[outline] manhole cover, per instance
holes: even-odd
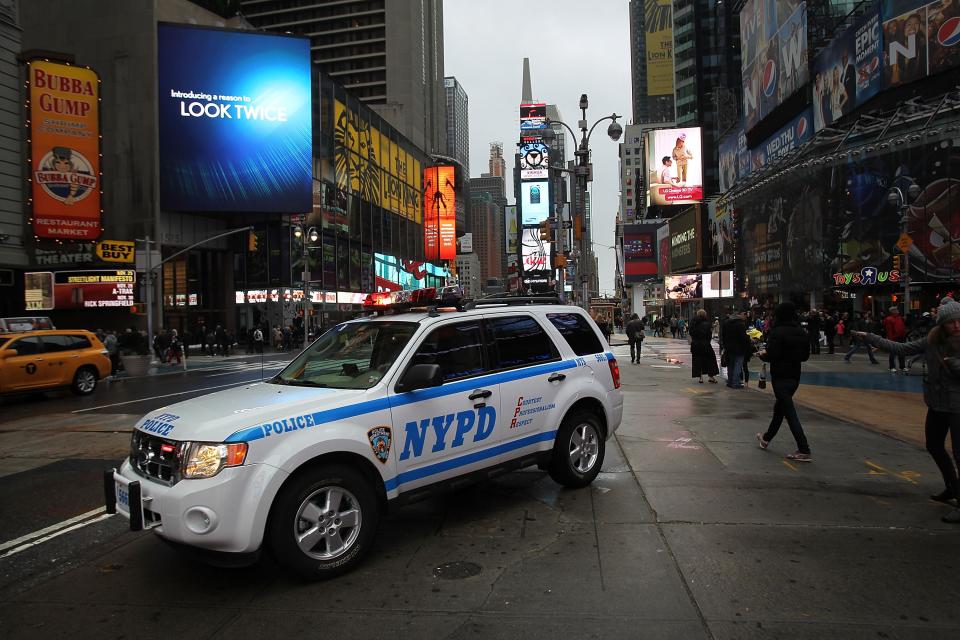
[[[458,561],[460,562],[451,562],[443,564],[435,568],[433,572],[435,577],[448,580],[460,580],[479,575],[483,569],[479,565],[469,562]]]

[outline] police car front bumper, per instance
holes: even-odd
[[[284,471],[262,464],[252,464],[226,468],[211,479],[183,480],[169,487],[136,474],[127,459],[120,468],[107,471],[104,477],[106,512],[120,514],[129,520],[131,530],[153,529],[158,535],[172,542],[213,551],[232,553],[249,553],[257,550],[262,542],[270,501],[287,475]]]

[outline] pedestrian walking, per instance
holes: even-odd
[[[686,334],[687,324],[685,319],[681,317],[677,322],[677,337],[684,338]]]
[[[895,342],[904,343],[906,340],[907,330],[903,319],[900,314],[898,307],[894,306],[889,308],[889,314],[883,319],[883,329],[886,339]],[[905,356],[902,353],[898,354],[893,351],[889,351],[889,365],[891,373],[896,373],[898,369],[894,365],[899,363],[899,370],[904,373],[906,372]],[[899,362],[894,362],[896,357]]]
[[[835,354],[835,340],[837,335],[838,321],[834,313],[826,313],[823,317],[823,330],[826,336],[828,351],[831,355]]]
[[[742,317],[738,314],[732,313],[721,328],[721,353],[727,363],[727,386],[731,388],[743,388],[742,379],[742,370],[745,357],[751,346],[749,338],[746,333],[746,326]]]
[[[677,336],[677,332],[678,322],[677,318],[674,316],[669,319],[669,324],[672,336],[675,339]]]
[[[703,376],[707,375],[711,383],[717,384],[716,376],[719,372],[716,354],[711,343],[712,335],[712,323],[704,309],[699,309],[690,325],[689,334],[691,339],[690,350],[692,357],[692,377],[698,378],[698,383],[703,383]]]
[[[625,331],[630,348],[631,360],[632,363],[639,363],[639,358],[642,357],[641,351],[642,347],[642,343],[645,337],[643,323],[635,312],[630,317],[625,327]]]
[[[850,348],[844,357],[844,362],[850,363],[853,355],[862,347],[866,348],[871,364],[880,364],[874,355],[874,349],[870,344],[858,339],[855,337],[858,332],[873,333],[873,322],[869,312],[854,320],[853,329],[850,333]]]
[[[119,351],[119,346],[117,337],[114,331],[110,330],[105,336],[103,342],[104,346],[108,353],[109,358],[111,362],[111,375],[116,374],[120,366]]]
[[[260,326],[257,326],[253,331],[253,338],[254,346],[256,354],[262,354],[264,345],[264,337],[263,332]]]
[[[793,396],[798,388],[801,375],[801,363],[809,359],[810,351],[810,339],[799,323],[795,306],[790,301],[781,304],[775,309],[773,326],[768,334],[765,349],[757,355],[760,359],[770,364],[771,381],[775,400],[773,416],[766,432],[756,434],[760,447],[766,450],[778,432],[785,417],[798,449],[785,457],[791,460],[802,462],[811,462],[812,458],[810,448],[798,416],[794,402]]]
[[[928,408],[925,420],[926,449],[934,460],[943,478],[945,487],[942,492],[931,496],[932,500],[949,504],[960,497],[960,484],[957,470],[960,466],[960,304],[950,300],[938,307],[937,324],[924,338],[909,342],[900,342],[884,339],[877,335],[858,332],[859,338],[883,350],[902,356],[923,354],[927,372],[923,382],[924,401]],[[960,524],[960,509],[956,509],[942,518],[944,522]],[[946,451],[946,437],[950,435],[953,458]]]

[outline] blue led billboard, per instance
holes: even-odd
[[[312,137],[310,55],[308,39],[248,32],[218,30],[162,23],[158,27],[159,131],[161,208],[176,211],[308,213],[312,210]]]

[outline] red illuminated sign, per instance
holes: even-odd
[[[455,175],[453,166],[434,166],[424,170],[424,251],[426,260],[455,260],[456,253]]]

